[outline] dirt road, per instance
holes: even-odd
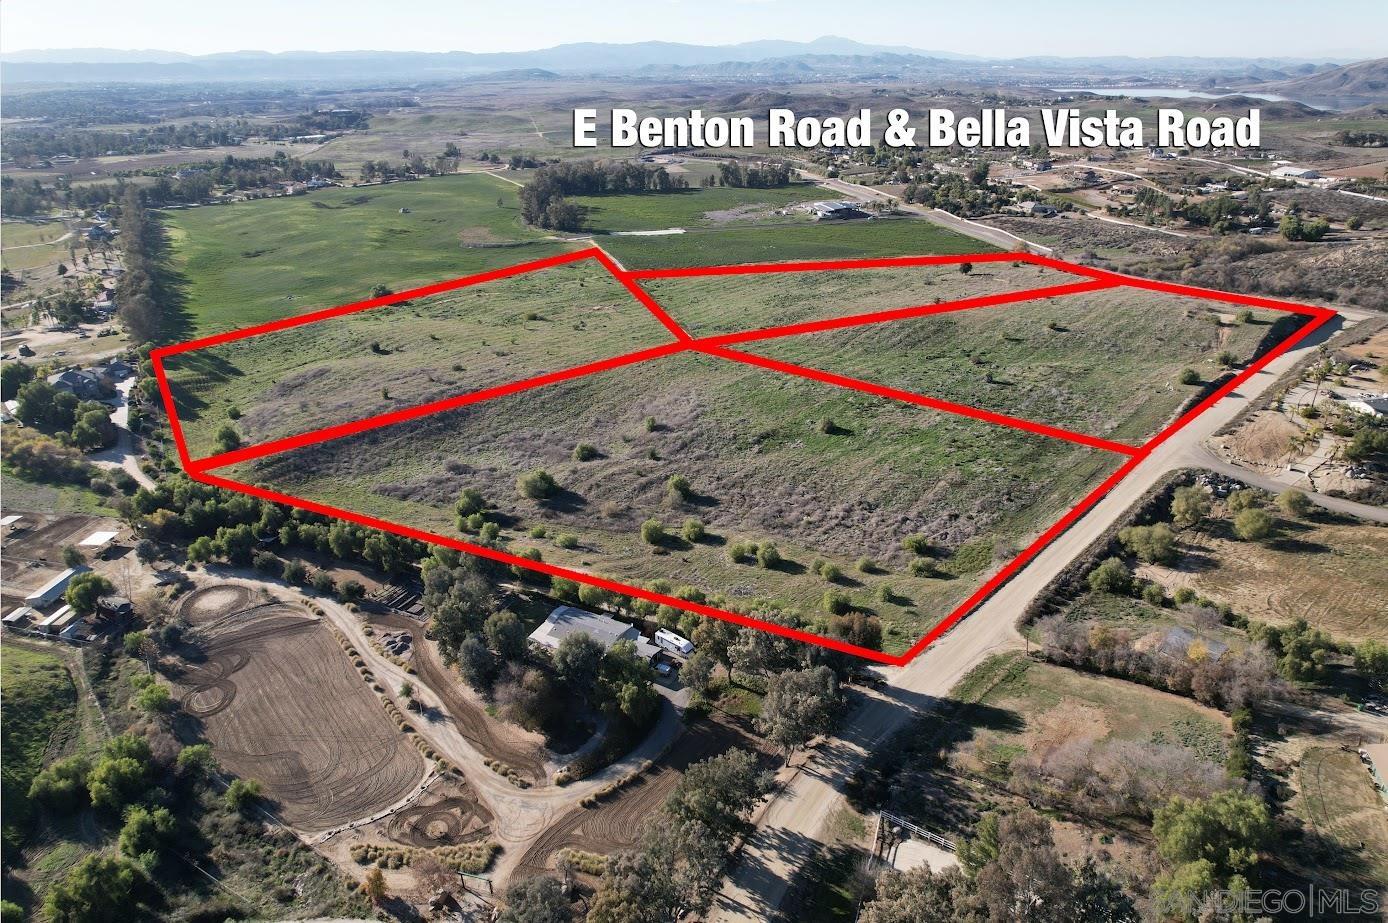
[[[1339,320],[1326,325],[1257,374],[1146,457],[1093,508],[1041,552],[966,620],[904,668],[887,671],[890,685],[885,694],[871,699],[850,717],[840,738],[830,741],[765,814],[719,894],[710,919],[723,921],[771,919],[779,906],[796,870],[802,867],[826,839],[826,827],[842,794],[842,787],[868,750],[902,727],[917,710],[928,709],[948,692],[966,673],[990,654],[1022,645],[1015,623],[1026,607],[1065,568],[1168,471],[1205,464],[1204,441],[1276,382],[1280,375],[1305,358],[1343,326]]]

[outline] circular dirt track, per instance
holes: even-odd
[[[394,813],[386,823],[385,833],[391,840],[406,845],[427,848],[456,845],[476,841],[489,835],[494,817],[489,810],[480,805],[469,789],[464,786],[448,785],[444,791],[431,796],[431,801],[417,803]]]
[[[193,625],[204,624],[248,608],[253,605],[254,599],[251,589],[240,585],[225,584],[206,587],[195,590],[185,597],[179,607],[179,615]]]

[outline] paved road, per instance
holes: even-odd
[[[719,894],[710,919],[721,921],[770,919],[780,905],[793,876],[826,838],[827,826],[842,795],[842,787],[867,751],[902,726],[915,712],[943,698],[966,673],[991,654],[1021,645],[1015,624],[1023,611],[1072,560],[1083,552],[1166,472],[1207,463],[1203,442],[1269,388],[1284,373],[1342,327],[1337,320],[1325,326],[1257,374],[1147,456],[1079,521],[1042,551],[973,614],[906,667],[889,671],[889,687],[885,694],[873,697],[851,716],[842,735],[823,748],[765,814]]]
[[[1034,252],[1049,256],[1053,255],[1052,249],[1001,230],[964,219],[940,209],[931,209],[904,202],[898,197],[877,189],[839,179],[831,179],[804,169],[798,169],[801,175],[828,189],[862,202],[883,202],[891,204],[896,210],[924,217],[936,224],[956,232],[982,241],[1005,250],[1013,250],[1021,244]]]
[[[1204,446],[1193,447],[1189,454],[1192,465],[1207,469],[1236,478],[1246,484],[1273,493],[1280,493],[1287,489],[1288,485],[1277,480],[1220,458]],[[1310,491],[1303,491],[1312,502],[1325,509],[1373,522],[1388,523],[1388,508],[1369,505]]]

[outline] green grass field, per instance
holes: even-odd
[[[675,227],[716,227],[727,224],[774,220],[784,224],[788,218],[774,215],[775,211],[794,204],[830,198],[828,190],[809,183],[799,183],[785,187],[766,189],[748,189],[725,187],[708,188],[695,186],[683,191],[662,194],[585,196],[573,197],[571,201],[587,209],[585,227],[597,231],[628,231],[661,229]],[[801,224],[810,221],[808,215],[800,214]]]
[[[884,619],[887,649],[901,651],[958,604],[1024,540],[1073,503],[1083,490],[1116,466],[1120,456],[688,353],[568,382],[269,458],[233,470],[232,477],[278,486],[300,496],[448,534],[457,534],[452,507],[463,487],[477,487],[494,506],[503,546],[541,548],[544,559],[638,584],[689,585],[728,605],[760,611],[786,607],[823,624],[825,592],[847,592],[855,606]],[[654,517],[676,534],[687,516],[703,520],[712,536],[692,543],[676,538],[653,548],[640,537],[641,522]],[[772,569],[731,562],[727,545],[743,539],[775,543],[786,562]],[[546,504],[522,499],[516,491],[517,476],[539,466],[554,475],[562,490]],[[900,541],[915,532],[927,535],[939,548],[936,573],[914,573]],[[693,493],[686,500],[672,500],[665,485],[674,474],[688,477]],[[844,576],[833,582],[814,572],[816,559],[833,562]],[[578,443],[590,443],[599,455],[585,462],[572,457]],[[578,537],[578,547],[562,549],[551,537],[568,531]],[[855,570],[856,561],[865,555],[882,565],[872,573]],[[550,538],[528,535],[538,525]]]
[[[75,725],[77,694],[70,675],[58,657],[13,644],[5,644],[0,652],[0,712],[3,716],[0,733],[0,757],[3,761],[4,846],[7,854],[25,839],[31,809],[27,793],[32,779],[43,767],[52,740]]]
[[[170,326],[169,340],[213,333],[370,297],[372,287],[379,283],[395,291],[561,253],[569,247],[521,224],[514,185],[487,174],[450,176],[382,186],[323,190],[308,195],[164,212],[173,248],[172,268],[182,277],[185,299],[182,321]]]
[[[374,309],[171,357],[168,368],[185,433],[195,456],[213,453],[216,431],[232,419],[247,443],[276,438],[568,368],[668,342],[672,336],[603,266],[590,259],[481,284],[413,302]]]
[[[654,268],[809,259],[837,259],[886,256],[991,252],[997,248],[933,224],[926,219],[896,218],[866,221],[818,222],[769,227],[745,227],[701,229],[678,235],[654,236],[604,237],[600,244],[628,269]]]
[[[1208,382],[1224,373],[1217,357],[1228,351],[1241,363],[1252,359],[1261,342],[1276,342],[1290,332],[1283,324],[1274,328],[1275,312],[1256,312],[1252,323],[1237,323],[1225,313],[1227,306],[1133,289],[1113,289],[748,344],[748,351],[787,361],[1135,445],[1159,431]],[[1190,386],[1179,382],[1184,369],[1193,369],[1200,379]]]

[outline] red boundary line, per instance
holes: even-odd
[[[1137,454],[1140,448],[987,410],[914,393],[809,367],[801,366],[750,353],[720,347],[696,345],[696,349],[707,354],[758,367],[940,411],[1017,429],[1060,440],[1130,456]]]
[[[1144,279],[1080,266],[1028,253],[1012,253],[827,261],[627,271],[596,247],[437,284],[153,350],[151,358],[180,460],[194,480],[527,569],[594,585],[614,592],[762,630],[888,665],[905,665],[964,618],[1083,515],[1160,445],[1242,384],[1338,314],[1330,309]],[[692,349],[699,352],[980,419],[1128,455],[1129,459],[901,655],[892,655],[714,607],[440,535],[211,474],[210,469],[525,390]],[[692,338],[637,284],[635,279],[1001,261],[1021,260],[1089,277],[1088,282],[857,316],[852,324],[839,319],[813,323],[827,329],[1109,288],[1125,286],[1307,315],[1313,318],[1138,448],[1131,447],[963,405],[959,405],[727,349],[727,337]],[[167,356],[565,263],[595,257],[677,338],[671,343],[558,372],[238,450],[195,462],[190,458],[163,361]],[[783,327],[746,332],[782,336]],[[285,442],[283,448],[258,451]]]

